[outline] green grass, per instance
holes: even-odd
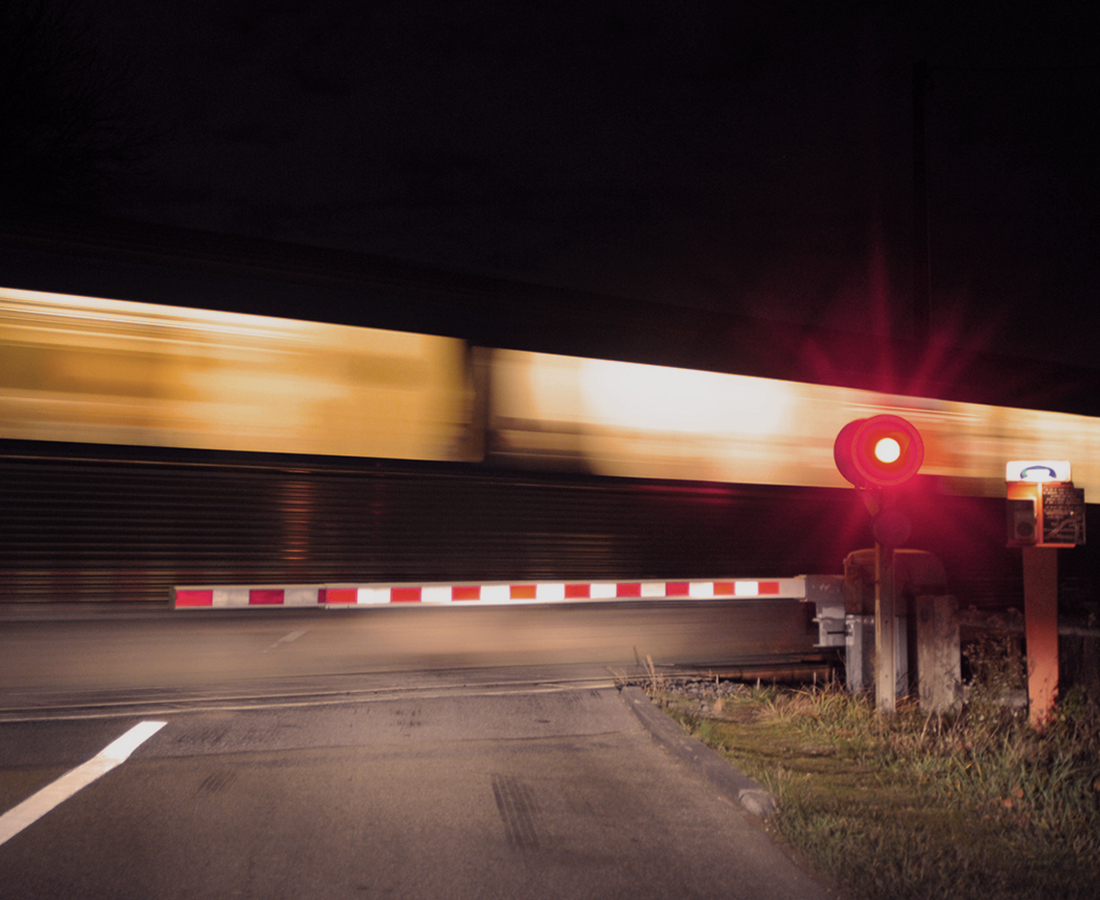
[[[838,689],[747,689],[733,696],[703,704],[657,690],[653,698],[688,729],[774,793],[779,809],[768,824],[794,849],[854,898],[997,898],[1095,898],[1100,890],[1100,710],[1073,692],[1064,699],[1049,727],[1041,734],[1028,726],[1025,713],[1004,708],[995,689],[974,688],[964,709],[952,716],[927,716],[904,704],[892,718],[878,716],[869,698],[851,696]]]

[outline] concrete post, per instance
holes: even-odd
[[[916,597],[916,621],[917,675],[919,700],[922,711],[940,713],[955,709],[960,702],[961,668],[960,638],[956,598],[949,596],[925,596]]]

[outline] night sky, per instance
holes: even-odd
[[[142,190],[115,204],[118,212],[140,220],[382,254],[446,268],[788,321],[909,337],[913,332],[913,63],[927,59],[928,184],[933,284],[932,329],[937,340],[1094,366],[1098,334],[1098,170],[1095,137],[1100,99],[1097,28],[1087,6],[926,5],[912,15],[867,4],[691,2],[355,2],[351,0],[85,0],[106,52],[130,59],[138,72],[133,105],[166,136],[142,164]]]

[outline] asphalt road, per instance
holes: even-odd
[[[759,822],[700,769],[666,749],[617,691],[618,676],[643,664],[756,658],[804,644],[813,627],[805,605],[752,603],[592,604],[483,609],[294,610],[190,613],[143,609],[7,610],[0,614],[0,898],[378,898],[824,898],[827,893],[774,846]],[[159,722],[127,759],[68,796],[56,797],[61,787],[103,762],[103,751],[140,722]]]
[[[657,745],[606,678],[574,669],[568,684],[530,678],[530,670],[501,669],[494,678],[411,676],[410,685],[373,698],[331,705],[174,713],[130,758],[0,845],[0,898],[368,897],[433,898],[824,898],[826,893],[777,849],[752,817]],[[133,717],[0,724],[0,811],[9,809],[103,749],[138,721]]]
[[[112,701],[152,697],[185,698],[195,695],[247,696],[271,690],[276,683],[291,691],[298,682],[323,678],[338,686],[363,674],[510,666],[594,664],[626,671],[654,664],[744,662],[812,651],[816,633],[813,605],[787,600],[567,604],[473,608],[422,607],[332,611],[307,609],[183,611],[104,608],[70,609],[0,609],[0,721],[17,711],[101,703],[106,692]]]

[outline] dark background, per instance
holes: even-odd
[[[1100,105],[1095,18],[1083,3],[1015,10],[993,4],[925,5],[912,12],[863,4],[684,2],[356,2],[352,0],[9,0],[8,8],[61,12],[29,39],[8,28],[19,51],[46,64],[5,66],[31,113],[5,117],[16,144],[52,118],[100,130],[81,145],[79,127],[58,131],[49,146],[72,148],[78,162],[68,181],[55,172],[26,188],[27,157],[9,154],[4,179],[15,209],[85,209],[149,223],[386,255],[430,266],[771,320],[908,338],[914,334],[913,63],[927,61],[926,112],[933,341],[972,350],[992,350],[1093,367],[1098,322],[1096,112]]]

